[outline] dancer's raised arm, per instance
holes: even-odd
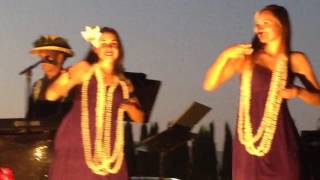
[[[222,51],[208,70],[206,74],[205,79],[203,83],[203,86],[204,90],[208,91],[212,91],[216,89],[225,81],[231,78],[235,73],[240,72],[241,72],[244,66],[247,59],[247,55],[251,54],[253,51],[251,44],[238,44],[233,46],[232,46]]]
[[[80,83],[84,75],[88,71],[91,66],[88,62],[84,61],[80,61],[69,68],[65,71],[61,73],[59,77],[51,84],[46,93],[46,99],[52,101],[58,99],[67,95],[72,88],[76,85]]]

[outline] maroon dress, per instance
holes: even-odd
[[[277,127],[272,144],[271,149],[265,156],[261,157],[254,156],[249,154],[239,140],[237,133],[234,140],[232,166],[232,180],[300,180],[301,173],[300,170],[300,161],[299,138],[298,133],[288,109],[286,100],[284,100],[281,105],[277,123]],[[254,66],[252,81],[251,110],[250,114],[254,135],[260,124],[264,112],[265,104],[268,93],[272,72],[268,69],[259,65]],[[289,71],[288,80],[288,85],[293,83],[293,74]]]
[[[72,108],[65,117],[57,132],[54,145],[54,157],[49,172],[49,179],[52,180],[128,180],[126,161],[123,160],[122,166],[118,173],[104,176],[97,175],[91,171],[84,160],[84,156],[82,139],[80,123],[81,123],[81,85],[75,87],[75,95]],[[92,147],[94,147],[95,117],[96,95],[96,87],[97,83],[96,78],[91,78],[88,89],[89,118],[90,134]],[[123,99],[121,87],[119,84],[114,92],[112,111],[112,118],[111,139],[114,143],[115,135],[115,131],[117,115],[117,111]]]

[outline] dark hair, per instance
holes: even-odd
[[[85,60],[86,61],[90,64],[92,64],[97,63],[99,58],[98,57],[96,53],[95,53],[93,49],[90,48],[86,55]]]
[[[275,18],[277,18],[280,23],[282,27],[282,35],[285,45],[285,49],[287,54],[289,54],[291,50],[291,26],[288,12],[284,7],[277,5],[274,4],[266,6],[260,10],[260,12],[265,11],[271,12]],[[256,51],[262,49],[264,46],[264,44],[260,42],[256,34],[253,38],[252,43],[252,44],[254,51]]]
[[[124,54],[124,50],[123,48],[121,39],[117,31],[114,29],[110,27],[104,27],[99,31],[102,33],[110,33],[114,34],[119,44],[118,49],[119,47],[119,56],[117,60],[116,58],[115,65],[115,69],[114,69],[116,74],[122,74],[124,71],[123,62]],[[99,58],[97,54],[92,50],[94,49],[90,49],[86,56],[86,61],[91,64],[97,63]]]

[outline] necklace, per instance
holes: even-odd
[[[93,173],[104,176],[110,173],[115,174],[120,170],[124,156],[123,150],[124,144],[124,132],[123,128],[124,110],[119,108],[117,112],[116,129],[114,144],[112,145],[111,135],[112,117],[112,109],[114,92],[118,85],[121,86],[123,98],[127,99],[129,96],[128,88],[125,82],[120,80],[117,84],[112,84],[108,90],[106,88],[105,78],[102,70],[97,66],[95,66],[92,71],[85,76],[84,79],[81,91],[81,131],[84,153],[85,162]],[[89,82],[92,76],[95,76],[97,80],[96,105],[95,112],[96,117],[95,128],[96,129],[95,136],[95,147],[93,151],[92,147],[91,138],[90,139],[89,119],[88,90]]]
[[[35,84],[33,90],[33,98],[34,100],[38,100],[39,99],[42,86],[42,80],[38,80]]]
[[[237,130],[240,143],[244,145],[247,152],[252,155],[259,156],[263,156],[269,152],[273,141],[277,126],[278,115],[282,101],[279,91],[285,88],[287,80],[288,65],[288,59],[287,58],[283,59],[280,59],[276,61],[275,69],[272,73],[271,81],[266,102],[263,116],[259,127],[256,134],[254,136],[250,117],[251,99],[251,85],[253,70],[249,69],[244,70],[241,78],[240,101],[238,118],[239,118]]]

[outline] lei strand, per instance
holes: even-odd
[[[269,89],[264,112],[262,120],[256,134],[254,136],[250,117],[251,97],[251,85],[253,69],[245,70],[244,71],[241,78],[240,104],[239,109],[239,118],[237,130],[238,134],[239,140],[245,147],[247,152],[252,155],[259,156],[264,156],[270,151],[276,130],[278,117],[282,100],[281,96],[279,95],[279,91],[285,88],[287,80],[288,65],[288,58],[277,60],[275,67],[275,69],[272,73],[271,82]]]
[[[36,100],[39,98],[41,89],[42,87],[42,80],[38,80],[35,85],[33,89],[33,99]]]
[[[112,147],[111,137],[112,115],[112,110],[113,98],[114,92],[118,84],[112,86],[107,91],[105,82],[104,75],[101,69],[95,66],[93,72],[89,73],[85,76],[81,92],[81,130],[83,145],[85,161],[87,165],[95,174],[102,175],[106,175],[110,173],[117,173],[120,169],[123,161],[124,155],[123,151],[124,143],[124,133],[123,126],[124,110],[121,108],[119,108],[117,114],[116,131],[116,135],[114,143],[113,148]],[[96,132],[95,145],[94,152],[92,152],[92,146],[90,136],[89,122],[88,97],[88,88],[90,79],[93,75],[97,78],[96,109],[95,108],[96,115]],[[124,81],[119,81],[122,90],[123,98],[127,99],[129,96],[128,87]]]

